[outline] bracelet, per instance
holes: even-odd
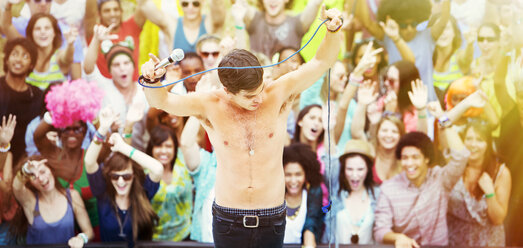
[[[132,138],[132,133],[128,133],[121,135],[124,137],[122,138],[129,139],[127,138]]]
[[[488,199],[494,197],[495,195],[495,193],[489,193],[491,194],[486,194],[485,197],[486,198]]]
[[[360,85],[360,83],[357,83],[353,81],[349,81],[349,85],[356,86],[354,87],[359,87]]]
[[[442,128],[446,128],[452,125],[452,123],[449,118],[445,115],[442,115],[438,120],[439,127]]]
[[[350,82],[357,83],[358,85],[358,86],[363,82],[364,78],[365,77],[361,76],[357,77],[352,74],[350,74],[349,79],[349,84]]]
[[[0,152],[4,153],[9,151],[11,147],[11,144],[9,143],[8,142],[7,146],[3,147],[0,147]]]
[[[88,243],[88,238],[86,234],[84,233],[80,233],[76,236],[78,236],[83,239],[85,245],[86,244]]]
[[[420,119],[424,119],[428,116],[424,115],[418,114],[418,118]]]
[[[139,78],[139,81],[142,81],[147,84],[152,84],[156,83],[160,81],[160,78],[156,78],[152,80],[145,78],[142,74]]]
[[[129,158],[132,158],[133,155],[136,150],[134,147],[133,147],[130,153]]]
[[[331,30],[327,28],[328,31],[332,33],[334,33],[340,30],[343,25],[343,20],[344,22],[343,18],[340,17],[341,23],[342,24],[338,26],[335,30]],[[327,19],[331,20],[333,19],[329,18]]]
[[[49,112],[46,112],[43,117],[43,119],[47,124],[52,125],[53,125],[53,121],[51,116]]]
[[[238,30],[243,30],[245,27],[244,26],[236,25],[235,24],[235,28]]]

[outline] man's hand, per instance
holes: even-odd
[[[95,39],[99,40],[97,41],[109,40],[118,39],[119,36],[116,34],[111,34],[111,33],[113,29],[116,25],[117,24],[113,23],[106,27],[102,25],[95,25],[93,29]]]
[[[386,35],[390,37],[393,41],[396,41],[401,38],[399,32],[399,26],[396,21],[391,18],[388,16],[387,15],[386,23],[380,22],[379,24],[382,28]]]
[[[8,143],[9,144],[13,137],[15,128],[16,126],[16,116],[10,114],[7,119],[7,122],[6,120],[6,116],[2,116],[2,123],[0,127],[0,146],[1,146],[5,147]]]
[[[415,240],[410,238],[407,236],[403,234],[402,234],[396,239],[395,244],[395,248],[410,248],[414,247],[418,248],[420,247]]]
[[[160,59],[158,58],[153,54],[149,53],[150,59],[150,60],[143,64],[141,68],[142,76],[150,81],[155,81],[155,80],[160,78],[166,73],[166,69],[164,68],[160,68],[157,70],[154,69],[156,65],[160,62]]]
[[[328,31],[334,32],[340,29],[343,24],[342,18],[342,14],[338,9],[334,8],[328,10],[324,9],[326,8],[324,4],[322,6],[322,20],[329,19],[325,24],[327,28]]]

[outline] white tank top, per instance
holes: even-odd
[[[284,241],[285,244],[301,244],[302,233],[305,222],[307,211],[307,191],[303,188],[302,195],[302,199],[297,217],[292,220],[287,216],[286,219],[286,223]]]

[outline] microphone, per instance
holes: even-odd
[[[156,65],[154,69],[157,70],[157,69],[165,67],[170,64],[176,62],[174,61],[179,61],[183,60],[184,56],[184,53],[182,49],[176,48],[178,49],[174,49],[170,55],[166,58],[162,60]]]

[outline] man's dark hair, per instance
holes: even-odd
[[[8,65],[7,60],[8,60],[11,53],[17,45],[19,45],[25,49],[29,54],[31,58],[30,69],[26,74],[30,74],[33,70],[36,64],[37,60],[38,53],[37,50],[36,45],[26,38],[14,38],[16,39],[9,40],[4,47],[4,62],[3,60],[4,65],[3,68],[5,73],[8,73]]]
[[[429,165],[433,165],[432,164],[435,158],[435,152],[433,143],[427,135],[421,132],[411,132],[402,136],[397,146],[395,153],[396,158],[400,161],[403,148],[408,147],[415,147],[419,149],[424,156],[424,157],[429,159]]]
[[[219,78],[223,86],[232,94],[236,94],[242,90],[249,91],[257,89],[263,83],[263,69],[259,68],[254,69],[219,69],[218,72]],[[235,49],[221,59],[219,67],[236,67],[261,66],[256,56],[244,49]]]
[[[426,20],[430,17],[431,11],[431,4],[429,0],[382,0],[378,8],[377,17],[379,21],[385,22],[387,17],[388,16],[397,22],[403,22],[408,20],[412,20],[418,22],[422,22]]]
[[[116,1],[120,7],[121,10],[121,5],[120,0],[99,0],[97,1],[98,11],[100,12],[102,5],[108,2],[112,1]]]
[[[306,183],[309,183],[311,187],[315,187],[319,186],[323,180],[322,176],[320,172],[320,165],[316,154],[309,145],[301,143],[294,143],[284,148],[283,155],[283,164],[284,168],[288,163],[297,163],[301,166],[305,173],[305,177]]]
[[[189,52],[184,54],[184,58],[179,62],[181,67],[181,64],[188,60],[192,59],[196,59],[201,62],[202,66],[203,69],[203,64],[204,64],[202,59],[197,53],[193,52]]]

